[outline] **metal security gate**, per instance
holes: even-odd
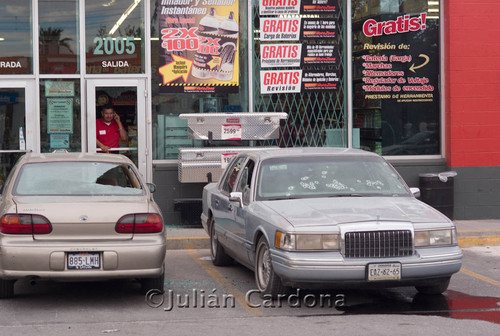
[[[347,113],[346,37],[346,0],[339,0],[338,23],[338,36],[336,42],[324,41],[324,43],[336,44],[339,51],[339,59],[337,65],[328,68],[339,72],[340,82],[339,88],[333,92],[323,93],[319,92],[297,93],[278,93],[261,95],[260,90],[260,30],[259,0],[252,0],[253,44],[252,63],[249,69],[253,69],[253,112],[288,112],[288,119],[280,127],[280,137],[276,140],[258,142],[258,145],[277,145],[281,147],[307,147],[318,146],[347,147],[347,132],[348,128]],[[315,70],[319,68],[312,67],[308,70]],[[322,15],[308,16],[312,17],[322,17]]]

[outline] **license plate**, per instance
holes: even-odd
[[[401,280],[401,263],[388,263],[386,264],[368,264],[368,281],[393,280]]]
[[[67,253],[67,261],[68,269],[100,269],[100,253]]]

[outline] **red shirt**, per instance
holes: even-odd
[[[96,120],[96,139],[106,146],[113,148],[118,148],[120,140],[120,134],[119,127],[116,121],[114,120],[111,121],[110,125],[108,125],[104,122],[102,118]]]

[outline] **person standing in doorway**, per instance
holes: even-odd
[[[103,117],[96,120],[96,141],[97,147],[101,149],[104,152],[109,153],[111,148],[115,148],[119,147],[120,140],[124,141],[128,141],[128,133],[124,128],[119,116],[111,105],[104,105],[101,110],[101,116]]]

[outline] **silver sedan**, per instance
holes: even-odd
[[[461,269],[462,252],[457,243],[456,229],[452,221],[436,210],[417,199],[418,189],[410,189],[390,164],[378,155],[360,150],[327,148],[299,148],[270,150],[237,155],[226,169],[219,182],[209,184],[204,188],[202,222],[210,237],[212,261],[216,265],[225,265],[233,259],[254,270],[257,288],[265,295],[275,296],[283,293],[289,287],[311,288],[369,286],[414,286],[422,293],[442,293],[447,289],[451,276]]]
[[[29,153],[23,156],[14,167],[1,189],[0,200],[0,297],[10,297],[14,295],[14,282],[19,279],[71,281],[76,280],[98,280],[124,278],[140,280],[144,290],[153,289],[163,290],[166,241],[162,216],[159,208],[152,198],[153,185],[145,183],[132,162],[123,155],[66,153],[36,154]]]

